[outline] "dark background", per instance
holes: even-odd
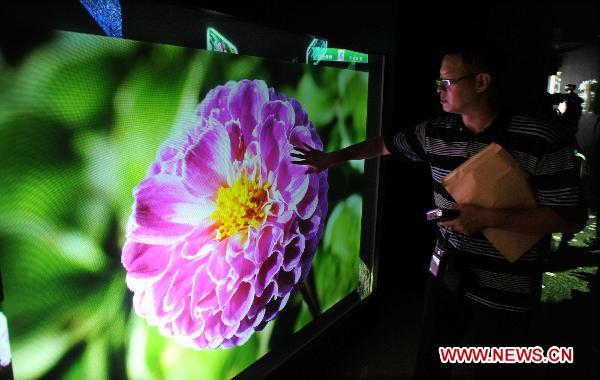
[[[595,2],[576,2],[488,4],[473,2],[437,4],[426,2],[398,3],[372,0],[356,2],[326,1],[289,2],[285,1],[223,2],[186,0],[161,2],[185,7],[210,9],[250,22],[289,32],[323,37],[345,47],[382,53],[386,60],[382,133],[389,134],[412,125],[439,112],[440,108],[432,81],[438,74],[440,46],[459,38],[474,36],[495,40],[504,46],[507,59],[505,98],[509,106],[526,112],[537,108],[546,89],[548,75],[554,74],[566,55],[571,65],[583,65],[599,73],[598,60],[588,60],[594,53],[578,57],[570,53],[583,45],[600,45],[600,6]],[[420,164],[405,164],[386,156],[381,161],[378,228],[379,262],[376,293],[272,373],[271,378],[305,378],[309,376],[320,378],[403,378],[411,376],[416,347],[422,296],[432,244],[433,230],[424,220],[424,214],[433,204],[429,168]],[[6,59],[17,61],[27,48],[43,38],[43,34],[18,32],[44,25],[45,21],[66,11],[74,23],[70,28],[98,28],[77,0],[70,4],[56,5],[21,3],[4,10],[0,40],[3,50],[12,52]],[[136,8],[123,0],[123,30],[127,35],[128,19],[156,24],[156,29],[175,35],[186,34],[186,20],[173,20],[167,12],[159,19],[148,20],[141,15],[127,14]],[[594,155],[592,139],[598,136],[585,132],[579,137],[588,154]],[[26,21],[18,17],[22,12],[29,15]],[[150,2],[148,7],[154,6],[159,2]]]

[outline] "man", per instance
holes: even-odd
[[[571,138],[576,149],[581,155],[581,149],[577,141],[576,137],[579,121],[582,115],[582,107],[583,99],[575,93],[576,84],[568,84],[564,86],[565,94],[555,94],[559,96],[559,111],[561,112],[556,121],[566,130],[566,138]],[[563,233],[560,240],[559,249],[563,249],[568,247],[568,242],[574,238],[574,233]],[[579,157],[578,165],[581,173],[581,165],[584,164]]]
[[[440,362],[437,348],[447,346],[525,346],[532,310],[541,297],[541,259],[549,249],[551,232],[576,232],[583,228],[587,219],[586,210],[582,207],[577,171],[571,147],[549,126],[535,119],[515,116],[501,110],[496,101],[497,62],[494,58],[495,51],[473,44],[445,50],[436,86],[444,114],[391,136],[375,138],[331,153],[322,152],[305,146],[292,153],[296,163],[309,166],[308,172],[319,171],[347,160],[371,158],[392,153],[405,160],[429,162],[434,186],[434,199],[437,207],[457,209],[461,213],[454,219],[438,223],[438,247],[446,245],[458,259],[447,270],[448,278],[459,279],[460,287],[450,286],[450,281],[430,275],[426,290],[422,332],[415,373],[416,378],[445,378],[451,375],[452,366]],[[489,209],[466,204],[457,204],[441,185],[442,178],[491,142],[497,142],[516,158],[524,170],[529,173],[538,198],[538,207],[534,209]],[[512,265],[480,232],[487,227],[523,232],[544,233],[545,237]],[[481,376],[499,375],[511,366],[473,365],[454,365],[454,375],[477,378]]]
[[[565,94],[562,99],[564,104],[564,108],[562,111],[561,119],[571,130],[573,134],[577,133],[579,121],[582,115],[582,103],[585,101],[575,93],[576,86],[573,84],[566,84],[565,87]]]

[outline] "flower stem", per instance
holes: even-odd
[[[315,289],[314,282],[313,272],[311,271],[307,279],[302,282],[301,289],[302,296],[304,300],[307,304],[310,312],[314,320],[319,316],[321,312],[319,303],[317,298]]]

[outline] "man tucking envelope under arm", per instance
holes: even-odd
[[[556,129],[537,119],[511,114],[500,107],[497,101],[500,53],[492,44],[474,42],[446,49],[442,55],[440,78],[434,82],[444,112],[438,116],[392,135],[368,140],[335,152],[324,152],[308,147],[296,147],[292,155],[298,165],[308,165],[308,172],[320,171],[347,160],[364,159],[390,154],[407,161],[425,161],[430,164],[434,190],[434,199],[437,207],[458,209],[461,213],[456,219],[438,223],[438,242],[447,237],[447,244],[458,259],[452,269],[461,280],[460,292],[451,291],[445,282],[433,276],[429,277],[425,295],[425,305],[420,343],[415,372],[415,378],[447,378],[453,372],[470,377],[486,376],[486,370],[500,376],[504,370],[509,377],[516,370],[515,366],[505,366],[500,369],[493,366],[457,366],[441,365],[437,350],[440,345],[453,346],[526,346],[532,311],[539,302],[541,294],[541,260],[550,248],[550,232],[579,232],[587,222],[587,210],[583,205],[573,147]],[[531,209],[492,209],[456,203],[441,184],[443,178],[468,159],[494,141],[507,150],[530,176],[539,206]],[[480,233],[489,226],[512,231],[545,234],[540,241],[512,264]]]

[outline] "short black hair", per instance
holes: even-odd
[[[474,73],[488,73],[494,78],[502,74],[504,59],[503,50],[501,46],[494,41],[482,40],[465,40],[444,46],[441,50],[441,59],[446,55],[457,55],[461,57],[468,69]]]

